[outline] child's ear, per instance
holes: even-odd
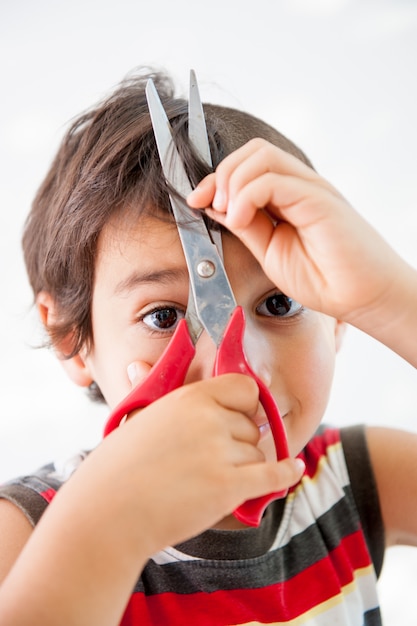
[[[72,349],[72,338],[70,334],[58,344],[54,343],[53,347],[58,358],[63,367],[72,381],[78,385],[84,387],[90,386],[93,380],[88,367],[81,353],[77,353],[74,357],[69,358],[65,358],[65,355],[71,353]],[[36,299],[36,303],[39,314],[46,331],[57,319],[55,302],[52,297],[48,292],[42,291],[38,295]]]

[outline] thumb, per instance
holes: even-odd
[[[143,381],[149,373],[153,366],[143,361],[136,361],[129,364],[127,368],[127,374],[133,388]]]

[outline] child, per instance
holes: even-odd
[[[278,132],[246,113],[214,105],[204,106],[215,171],[210,174],[187,144],[187,102],[175,97],[168,77],[155,74],[154,79],[192,175],[200,183],[187,200],[192,208],[210,207],[205,213],[221,227],[226,268],[237,300],[246,312],[245,350],[252,367],[270,388],[283,416],[292,458],[275,462],[272,436],[253,380],[240,374],[211,377],[215,348],[203,333],[184,385],[141,411],[135,411],[95,449],[59,473],[54,464],[3,486],[0,492],[0,623],[5,626],[169,624],[222,625],[280,623],[372,625],[381,624],[375,585],[386,545],[417,543],[417,436],[394,430],[359,427],[336,429],[319,427],[330,391],[335,358],[346,322],[359,327],[417,366],[417,275],[312,167],[302,152]],[[79,118],[70,129],[33,204],[23,238],[26,263],[38,310],[54,350],[71,378],[113,408],[149,372],[170,339],[188,304],[188,275],[176,228],[172,220],[144,93],[146,74],[127,79],[108,99]],[[288,496],[270,504],[258,529],[243,527],[231,514],[244,500],[289,488]]]

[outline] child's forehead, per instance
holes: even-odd
[[[147,214],[136,217],[123,215],[113,217],[106,225],[99,236],[95,263],[96,271],[101,267],[107,267],[124,262],[141,265],[150,265],[162,268],[176,263],[185,264],[185,259],[176,223],[167,216],[165,219]],[[222,235],[225,267],[228,273],[238,267],[240,272],[265,275],[258,262],[249,251],[234,235],[226,231]]]
[[[175,224],[148,217],[135,222],[122,220],[111,220],[101,232],[97,245],[94,274],[94,289],[108,294],[118,294],[126,292],[126,288],[121,289],[120,285],[161,283],[163,273],[169,274],[175,272],[177,277],[181,275],[183,280],[188,281],[188,273],[178,233]],[[138,276],[143,277],[139,282]],[[155,278],[158,273],[159,279]]]
[[[100,233],[97,246],[97,260],[100,256],[110,254],[116,250],[122,249],[128,245],[132,246],[136,245],[142,247],[145,254],[146,248],[150,248],[150,252],[155,246],[163,248],[168,242],[179,242],[179,237],[178,230],[174,221],[170,219],[168,215],[164,218],[148,212],[137,213],[130,211],[124,211],[111,217]]]

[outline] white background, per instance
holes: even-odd
[[[2,305],[0,309],[1,348],[0,353],[0,481],[29,470],[51,459],[98,442],[106,409],[91,405],[82,392],[68,382],[52,354],[31,348],[39,338],[20,251],[20,232],[32,199],[70,119],[102,97],[135,66],[146,64],[169,69],[185,91],[190,67],[197,71],[203,99],[243,108],[273,124],[307,151],[317,169],[337,186],[413,265],[417,265],[417,188],[416,169],[417,121],[417,3],[413,0],[217,0],[203,2],[187,0],[73,0],[67,3],[56,0],[0,0],[1,113],[0,118],[0,288]],[[397,426],[417,431],[417,388],[415,370],[389,351],[351,328],[340,355],[327,420],[340,425],[360,421]],[[410,548],[398,548],[388,553],[380,586],[386,625],[415,626],[417,615],[417,552]]]

